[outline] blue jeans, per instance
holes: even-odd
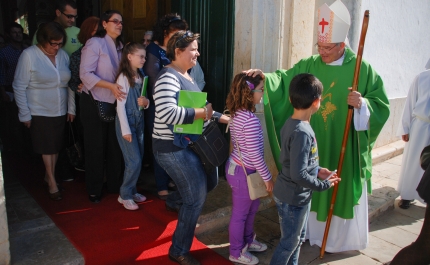
[[[310,203],[303,206],[296,206],[287,204],[282,202],[274,196],[274,200],[276,204],[278,211],[281,234],[280,242],[276,248],[271,260],[270,265],[297,265],[298,263],[300,248],[305,239],[307,219],[309,215]]]
[[[136,184],[140,174],[142,161],[144,152],[144,132],[143,134],[144,124],[143,113],[137,111],[132,114],[128,114],[127,116],[132,137],[132,141],[130,142],[126,141],[122,136],[122,134],[119,120],[117,115],[115,121],[116,133],[119,145],[122,151],[124,159],[125,165],[124,175],[123,182],[120,188],[120,195],[123,200],[129,200],[133,198],[132,196],[137,193]]]
[[[188,254],[192,243],[197,222],[205,201],[207,193],[207,177],[202,165],[199,157],[189,148],[175,152],[166,153],[154,152],[154,156],[159,164],[169,175],[174,181],[178,189],[178,193],[171,194],[183,201],[179,211],[177,225],[172,240],[172,245],[169,251],[170,255],[177,256]],[[166,203],[169,203],[170,194]]]

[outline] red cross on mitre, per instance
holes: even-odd
[[[324,18],[322,18],[322,19],[319,23],[320,26],[321,24],[322,28],[322,33],[324,33],[324,27],[329,24],[328,22],[324,20]]]

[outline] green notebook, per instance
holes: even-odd
[[[181,90],[180,89],[178,99],[178,106],[182,107],[191,108],[203,108],[206,104],[207,92],[200,92]],[[202,134],[203,124],[203,119],[197,119],[191,124],[186,124],[174,125],[173,133],[194,134]]]
[[[142,96],[146,97],[147,95],[147,88],[148,80],[148,76],[144,76],[146,77],[143,77],[142,88],[141,92],[141,96]],[[143,108],[144,107],[139,107],[139,110],[142,110]]]

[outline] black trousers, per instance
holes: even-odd
[[[115,126],[115,122],[102,122],[98,115],[97,108],[88,94],[84,92],[80,96],[81,121],[83,126],[85,142],[85,174],[87,191],[89,195],[94,195],[101,196],[104,180],[104,176],[106,176],[106,188],[109,193],[119,193],[119,189],[122,183],[124,163],[122,153],[116,137]]]

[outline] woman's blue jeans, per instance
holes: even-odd
[[[179,211],[177,225],[172,240],[172,246],[169,251],[170,255],[177,256],[188,254],[192,243],[197,222],[205,201],[207,193],[207,177],[199,157],[189,148],[184,149],[176,152],[164,153],[154,152],[154,156],[159,164],[169,175],[174,181],[178,189],[178,194],[170,194],[182,200],[182,205]],[[166,203],[169,203],[170,195]]]
[[[282,202],[274,196],[274,200],[276,204],[278,211],[281,234],[280,242],[276,248],[271,260],[270,265],[297,265],[299,257],[301,244],[305,241],[307,219],[309,215],[310,203],[303,206],[296,206],[287,204]]]

